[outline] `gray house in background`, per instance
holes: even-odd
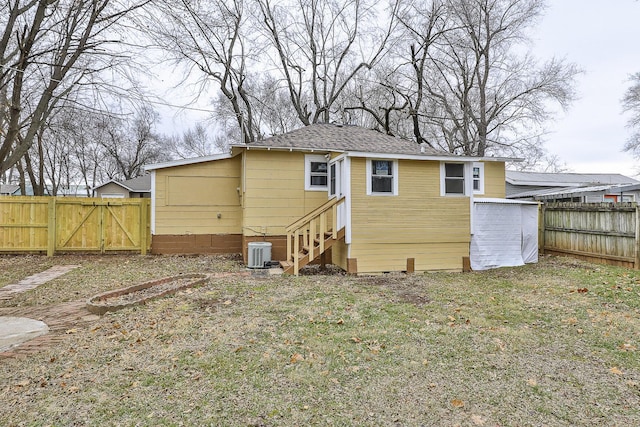
[[[20,188],[18,185],[10,184],[0,184],[0,195],[18,195],[20,192]]]
[[[570,173],[547,173],[510,171],[506,170],[506,197],[510,199],[556,202],[564,201],[593,203],[600,202],[635,202],[640,201],[640,181],[620,174],[592,174]]]
[[[151,194],[151,175],[145,175],[128,180],[120,181],[111,180],[94,188],[93,191],[93,196],[101,198],[150,198]]]

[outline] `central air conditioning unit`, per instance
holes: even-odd
[[[272,243],[268,242],[249,242],[248,245],[248,259],[247,268],[265,268],[265,265],[271,262],[271,251]]]

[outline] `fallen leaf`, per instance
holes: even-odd
[[[451,404],[453,407],[460,408],[464,407],[464,403],[462,400],[458,399],[453,399],[451,402]]]
[[[620,346],[620,348],[624,351],[635,351],[637,348],[631,344],[629,343],[625,343]]]
[[[299,362],[304,361],[304,357],[302,354],[298,353],[294,353],[291,357],[289,362],[294,364]]]
[[[471,416],[471,420],[474,425],[479,426],[484,426],[485,424],[485,420],[479,415],[475,415],[475,414]]]
[[[620,369],[616,367],[612,367],[611,369],[610,367],[610,372],[617,375],[623,375],[623,373]]]

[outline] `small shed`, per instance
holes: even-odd
[[[483,270],[500,267],[515,266],[520,266],[526,263],[536,263],[538,259],[538,216],[539,204],[535,202],[488,198],[476,198],[473,202],[473,217],[472,234],[470,246],[470,261],[472,270]]]

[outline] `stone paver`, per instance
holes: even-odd
[[[0,300],[9,300],[16,294],[31,290],[47,282],[63,275],[80,266],[78,265],[64,265],[60,266],[55,266],[42,272],[35,274],[24,279],[15,284],[10,284],[0,288]]]

